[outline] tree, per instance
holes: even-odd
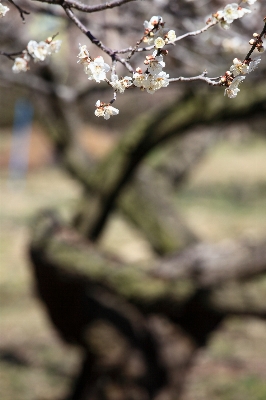
[[[211,127],[228,120],[260,117],[265,109],[265,86],[257,69],[253,75],[261,84],[254,89],[254,81],[249,87],[250,93],[237,102],[230,100],[238,95],[240,83],[260,64],[260,57],[256,57],[255,52],[262,52],[266,25],[249,41],[247,54],[241,60],[235,56],[228,72],[228,57],[216,46],[210,47],[214,40],[212,32],[218,24],[227,29],[236,20],[250,13],[250,9],[232,3],[218,10],[215,1],[213,13],[204,27],[198,28],[201,12],[207,12],[206,7],[199,8],[184,1],[181,6],[174,1],[151,3],[165,16],[155,16],[144,22],[144,31],[139,35],[142,18],[147,12],[151,2],[141,2],[130,4],[131,0],[124,0],[98,5],[88,5],[75,1],[42,0],[46,5],[36,6],[26,2],[22,8],[12,1],[9,2],[17,8],[23,21],[28,19],[26,9],[35,14],[48,13],[65,24],[64,38],[69,38],[70,57],[69,64],[73,63],[73,35],[78,33],[80,42],[78,54],[78,66],[74,66],[67,86],[60,81],[60,70],[44,62],[55,52],[59,58],[61,42],[53,32],[47,39],[39,42],[31,39],[22,51],[0,51],[6,59],[2,75],[7,81],[32,90],[38,110],[63,167],[79,181],[85,193],[72,220],[65,224],[53,210],[40,214],[36,218],[29,248],[36,284],[53,322],[63,338],[82,347],[84,351],[84,360],[69,399],[172,399],[181,396],[185,378],[198,349],[206,345],[209,336],[228,315],[252,315],[265,319],[266,308],[251,301],[240,302],[232,296],[232,301],[225,302],[223,294],[235,291],[234,282],[241,294],[241,282],[264,273],[266,268],[266,238],[257,241],[240,238],[226,243],[211,244],[201,243],[176,210],[172,200],[172,192],[185,178],[209,145],[211,137],[210,133],[201,136],[198,147],[193,149],[193,129],[199,125]],[[187,81],[187,87],[178,91],[178,98],[136,117],[113,151],[98,163],[76,142],[76,131],[88,97],[99,93],[96,83],[106,84],[103,90],[104,96],[114,93],[108,103],[97,99],[95,115],[109,121],[111,116],[121,115],[113,105],[121,93],[128,92],[134,97],[138,88],[151,94],[177,81]],[[100,252],[96,244],[114,208],[118,209],[142,231],[159,257],[150,265],[127,265]],[[175,147],[172,158],[162,149],[162,158],[151,167],[146,161],[148,154],[171,140]],[[203,58],[207,65],[215,64],[214,71],[220,75],[211,79],[206,71],[199,71],[197,62]],[[82,79],[79,67],[94,85],[77,87],[75,75]],[[246,28],[237,20],[238,24],[230,33],[241,38],[245,35]],[[185,353],[180,360],[175,353],[175,344],[184,341]],[[180,72],[180,76],[171,79],[163,70],[168,59],[171,73]],[[110,66],[102,56],[92,57],[96,46],[110,58]],[[121,50],[114,50],[111,41],[120,46],[121,38],[127,44]],[[180,28],[168,29],[167,20],[180,23]],[[103,19],[102,14],[107,9],[115,10],[110,18]],[[257,26],[261,23],[258,12],[250,21]],[[1,6],[0,11],[6,20],[9,11],[6,6]],[[190,40],[188,49],[178,45],[181,40]],[[12,30],[6,29],[6,35],[10,41],[14,38]],[[148,54],[144,61],[144,69],[132,67],[143,63],[143,53]],[[8,72],[10,59],[14,60],[13,73]],[[183,27],[192,25],[197,28],[185,33]],[[204,83],[218,88],[201,89]],[[222,96],[220,85],[225,89],[226,102]],[[175,159],[176,150],[181,154],[181,161]],[[21,48],[19,36],[15,35],[17,46]],[[252,6],[254,0],[247,0],[248,6]],[[221,39],[227,31],[221,31]],[[87,48],[90,40],[93,46]]]

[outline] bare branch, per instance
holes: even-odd
[[[206,76],[206,72],[203,72],[203,73],[197,76],[193,77],[183,77],[173,78],[169,79],[169,82],[184,81],[193,81],[200,80],[204,81],[210,85],[213,86],[220,86],[222,85],[218,82],[216,82],[213,80],[218,79],[221,77],[216,78],[218,77],[213,78],[209,78]]]
[[[218,24],[218,20],[213,22],[212,22],[208,24],[203,28],[195,31],[189,32],[180,36],[176,38],[174,42],[180,41],[181,40],[187,37],[192,36],[196,36],[206,31],[212,27]]]
[[[37,251],[38,257],[42,253],[42,260],[48,260],[54,268],[61,269],[74,275],[80,275],[95,282],[101,281],[116,292],[131,300],[138,299],[145,302],[149,299],[153,302],[163,297],[169,297],[173,302],[175,298],[177,303],[191,294],[191,288],[215,290],[228,282],[238,282],[266,273],[266,238],[259,240],[249,240],[245,239],[229,240],[214,244],[201,242],[190,246],[171,258],[163,258],[155,265],[148,268],[146,263],[138,263],[124,264],[99,252],[96,248],[90,245],[74,230],[65,226],[56,218],[58,225],[55,226],[54,213],[50,212],[45,212],[37,216],[33,229],[31,247],[33,251]],[[191,283],[185,289],[184,282]]]
[[[101,11],[108,9],[114,8],[133,1],[138,1],[136,0],[119,0],[98,5],[94,6],[89,6],[82,3],[76,0],[33,0],[35,1],[39,1],[45,3],[56,5],[62,5],[62,7],[67,8],[73,8],[79,11],[90,13]]]
[[[0,50],[0,55],[1,55],[5,56],[13,61],[14,61],[15,57],[23,54],[23,51],[12,53],[8,53]]]
[[[25,23],[25,19],[24,14],[28,15],[31,13],[27,11],[26,11],[19,6],[12,0],[8,0],[9,2],[15,6],[18,10],[20,14],[21,18],[23,22],[24,23]]]
[[[69,8],[64,8],[66,13],[68,16],[76,25],[91,41],[94,44],[107,54],[114,60],[118,61],[128,69],[128,71],[133,72],[133,68],[131,66],[125,59],[121,59],[117,54],[117,51],[114,51],[106,46],[89,31],[74,14]]]
[[[223,282],[234,280],[247,279],[258,274],[266,271],[266,240],[265,238],[258,242],[250,239],[243,238],[237,241],[227,240],[215,244],[199,243],[170,258],[159,263],[155,275],[156,276],[167,280],[185,278],[192,278],[201,287],[209,287],[219,285]]]

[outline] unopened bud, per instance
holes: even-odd
[[[253,45],[255,42],[254,38],[253,40],[252,38],[249,42],[250,45]]]
[[[257,33],[253,33],[253,37],[258,37],[260,35]]]

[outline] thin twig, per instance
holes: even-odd
[[[9,2],[15,6],[18,10],[20,14],[21,20],[22,18],[23,23],[25,23],[25,19],[24,14],[28,15],[31,13],[29,12],[24,10],[19,6],[12,0],[8,0]]]
[[[189,32],[178,37],[172,42],[168,44],[170,45],[187,37],[192,36],[196,36],[206,31],[217,24],[218,22],[218,20],[207,25],[203,28],[195,31]],[[144,47],[136,49],[134,52],[152,51],[151,50],[156,46],[152,45],[150,46]],[[123,49],[117,51],[118,54],[129,53],[127,52],[132,52],[133,48],[131,47]]]
[[[247,60],[249,60],[251,55],[255,49],[257,45],[262,38],[265,33],[266,35],[266,23],[265,23],[262,31],[258,37],[256,39],[250,50],[244,59],[244,61]]]
[[[211,78],[207,77],[205,72],[197,76],[191,77],[183,77],[173,78],[169,79],[169,82],[186,81],[193,81],[200,80],[204,81],[210,85],[213,86],[220,86],[222,85],[218,82],[215,82],[214,79],[218,79],[221,77]]]
[[[173,42],[176,42],[181,40],[187,37],[192,36],[196,36],[206,31],[212,27],[218,24],[218,20],[213,22],[212,22],[208,24],[203,28],[195,31],[189,32],[180,36],[176,38]]]
[[[116,51],[114,51],[106,46],[90,32],[74,14],[69,8],[65,7],[63,7],[67,15],[86,36],[90,39],[92,43],[99,47],[102,51],[109,55],[112,59],[113,60],[115,60],[119,62],[123,65],[131,72],[133,72],[133,69],[131,65],[124,59],[122,59],[118,56]]]
[[[13,61],[15,60],[15,57],[23,54],[23,51],[12,53],[7,53],[3,51],[0,50],[0,55],[1,55],[5,56]]]

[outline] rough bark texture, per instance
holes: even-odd
[[[98,252],[95,247],[70,228],[63,225],[53,213],[44,213],[37,218],[34,224],[33,238],[30,251],[38,291],[46,306],[51,319],[65,340],[83,347],[85,351],[85,359],[71,399],[100,399],[102,395],[107,399],[112,399],[112,391],[119,393],[120,399],[168,399],[177,398],[177,393],[181,393],[185,377],[196,349],[206,344],[209,336],[227,315],[234,314],[266,317],[266,306],[251,296],[245,297],[246,288],[236,283],[232,287],[232,281],[237,282],[266,272],[266,240],[254,243],[239,241],[214,245],[196,244],[167,260],[163,259],[154,265],[125,265]],[[176,346],[182,346],[182,358]],[[227,301],[224,301],[223,293],[226,293]],[[222,286],[217,283],[223,282]]]

